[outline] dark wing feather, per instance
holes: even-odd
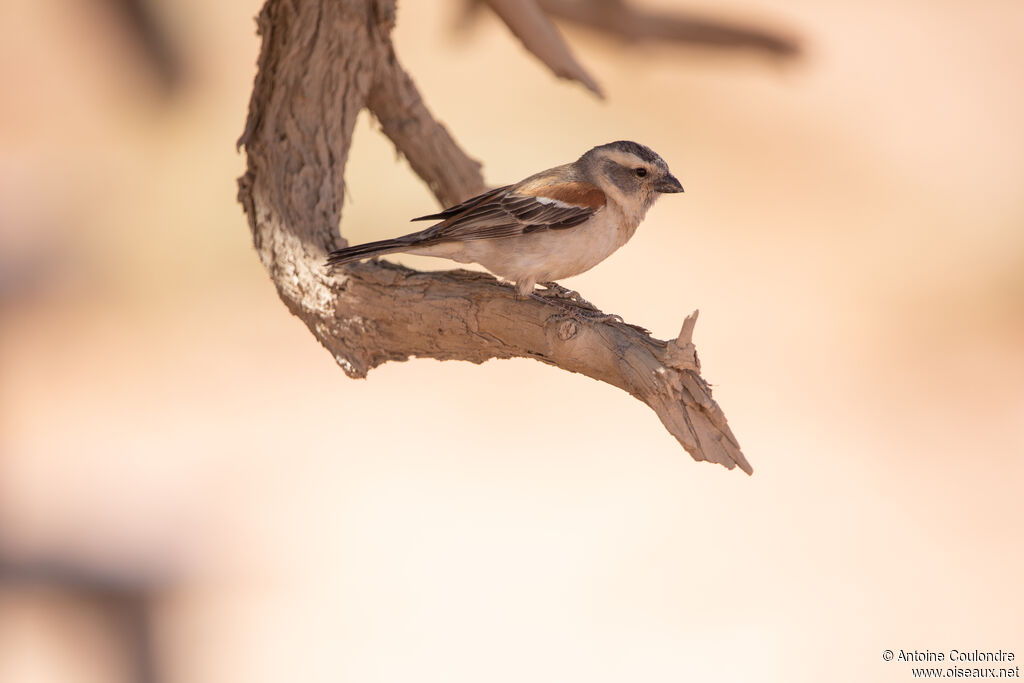
[[[417,217],[410,220],[412,221],[435,220],[445,220],[475,205],[493,198],[508,190],[511,186],[499,187],[468,199],[460,203],[447,208],[438,213]]]
[[[531,232],[550,229],[562,229],[579,225],[592,216],[599,207],[574,205],[564,202],[541,201],[537,196],[511,193],[502,187],[502,194],[494,190],[494,195],[475,204],[470,204],[460,213],[452,215],[443,222],[423,232],[423,236],[432,242],[463,241],[509,237]]]

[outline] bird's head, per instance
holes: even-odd
[[[650,207],[660,194],[683,192],[683,187],[670,171],[666,162],[648,147],[631,141],[616,141],[593,148],[584,154],[577,163],[586,180],[595,184],[623,205],[643,211]]]

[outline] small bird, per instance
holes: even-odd
[[[556,280],[583,273],[604,260],[632,237],[641,221],[660,194],[683,192],[683,188],[662,158],[647,147],[631,141],[617,141],[592,148],[573,163],[557,166],[529,177],[516,184],[496,188],[436,213],[413,219],[440,221],[427,229],[400,237],[345,248],[330,253],[326,265],[333,266],[390,253],[405,253],[446,258],[463,263],[476,262],[503,279],[514,282],[517,296],[532,296],[537,283],[551,288]]]

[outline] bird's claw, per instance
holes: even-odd
[[[609,314],[601,313],[593,314],[583,308],[580,312],[584,318],[592,322],[597,323],[616,322],[614,323],[626,324],[623,318],[616,314]]]
[[[558,299],[566,299],[580,302],[584,301],[579,293],[574,290],[571,290],[555,282],[543,282],[538,283],[545,288],[540,294],[540,296]]]
[[[572,320],[578,323],[605,323],[612,322],[627,325],[641,331],[645,331],[625,322],[623,318],[616,314],[603,313],[576,293],[557,285],[553,288],[548,287],[549,283],[543,283],[548,289],[562,290],[557,294],[550,296],[546,293],[536,293],[531,295],[534,299],[558,308],[562,311],[556,317]],[[565,296],[566,292],[574,296]]]

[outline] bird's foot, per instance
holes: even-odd
[[[537,293],[531,294],[531,298],[546,304],[554,306],[562,312],[558,316],[580,323],[598,323],[613,322],[627,324],[620,316],[615,314],[605,314],[574,292],[569,292],[577,298],[558,295],[552,296]]]
[[[579,324],[586,323],[615,323],[622,324],[644,334],[651,334],[644,328],[628,323],[619,315],[604,313],[577,292],[566,288],[554,282],[541,282],[544,290],[531,292],[528,297],[540,302],[556,307],[561,311],[556,317],[573,321]]]
[[[594,323],[602,323],[613,322],[623,324],[627,324],[622,317],[616,314],[608,314],[597,311],[591,311],[587,309],[577,309],[584,319]]]
[[[555,282],[543,282],[538,283],[545,288],[539,295],[543,297],[548,297],[556,299],[566,299],[581,302],[585,301],[578,292],[569,289]]]

